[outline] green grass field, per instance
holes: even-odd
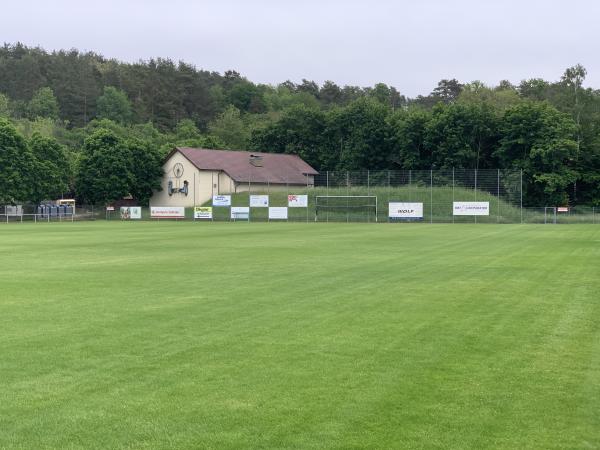
[[[457,448],[600,448],[600,225],[515,225],[333,224],[92,222],[0,225],[0,449],[93,448],[296,448]]]

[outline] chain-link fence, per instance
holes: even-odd
[[[42,222],[96,220],[168,220],[282,222],[412,222],[435,223],[539,223],[552,224],[575,223],[600,223],[599,208],[578,206],[572,207],[553,205],[534,208],[523,206],[523,179],[521,171],[487,170],[458,170],[347,171],[327,171],[314,175],[304,175],[299,181],[298,174],[288,176],[284,174],[273,179],[248,176],[244,182],[234,182],[230,177],[225,184],[212,175],[209,182],[201,176],[192,178],[188,191],[174,193],[159,203],[153,201],[154,207],[122,206],[88,206],[22,205],[0,206],[0,222]]]
[[[581,206],[575,207],[557,207],[523,208],[523,223],[562,224],[574,224],[578,223],[585,224],[593,224],[600,223],[600,208]]]
[[[512,171],[486,170],[404,170],[400,171],[326,172],[315,177],[315,189],[322,191],[321,195],[329,196],[336,195],[351,197],[361,195],[376,196],[378,205],[377,220],[384,222],[403,219],[402,214],[397,217],[390,217],[389,204],[394,203],[414,204],[422,208],[422,217],[409,218],[431,223],[452,222],[518,222],[520,218],[519,210],[522,203],[521,173]],[[459,215],[454,212],[455,202],[488,202],[488,208],[485,215]],[[330,214],[326,219],[331,221],[344,220],[352,221],[371,216],[364,214],[354,217],[346,212],[338,215]]]

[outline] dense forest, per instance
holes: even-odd
[[[330,80],[320,85],[308,79],[296,84],[288,80],[276,86],[254,83],[233,70],[221,73],[200,70],[189,64],[163,59],[126,63],[75,50],[51,52],[18,44],[0,46],[0,202],[39,201],[67,194],[86,202],[105,203],[130,194],[145,203],[160,180],[162,156],[175,145],[200,146],[210,148],[296,153],[319,170],[495,168],[523,170],[525,203],[532,206],[571,204],[600,205],[600,90],[582,87],[587,73],[580,64],[566,69],[556,82],[533,78],[516,85],[504,80],[494,87],[476,81],[464,84],[454,79],[442,79],[429,95],[407,98],[397,88],[380,83],[371,87],[339,86]]]

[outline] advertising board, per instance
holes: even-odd
[[[185,207],[150,207],[151,214],[151,218],[156,218],[161,219],[159,218],[176,219],[181,219],[185,218]]]
[[[288,218],[288,208],[286,207],[269,207],[268,212],[268,216],[269,220],[287,220]]]
[[[250,207],[268,207],[269,205],[269,196],[267,195],[250,195],[250,198],[249,203]]]
[[[307,207],[308,205],[308,196],[306,195],[288,195],[288,207]]]
[[[231,219],[238,220],[249,220],[250,208],[248,207],[232,207],[230,212],[231,216],[230,215]]]
[[[212,207],[194,207],[194,219],[212,219],[213,217],[212,211]]]
[[[403,220],[403,219],[410,220],[423,219],[423,203],[390,202],[389,201],[388,212],[389,210],[388,216],[390,219]]]
[[[489,216],[489,202],[453,202],[453,215],[458,216]]]
[[[123,220],[131,220],[135,219],[138,220],[142,218],[142,208],[140,207],[120,207],[120,218]]]
[[[231,195],[214,195],[212,199],[212,205],[215,206],[231,206]]]

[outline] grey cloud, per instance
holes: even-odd
[[[218,2],[173,0],[83,2],[71,0],[12,2],[4,6],[0,39],[6,42],[20,41],[30,45],[39,45],[47,49],[72,48],[95,51],[106,56],[128,61],[159,56],[190,62],[201,68],[220,71],[236,69],[253,81],[274,84],[289,79],[296,81],[306,77],[321,82],[330,79],[340,84],[372,85],[377,82],[384,82],[395,86],[407,95],[427,94],[441,78],[457,78],[463,81],[480,80],[492,85],[505,78],[517,83],[523,78],[540,77],[551,80],[558,79],[566,67],[581,62],[588,70],[587,85],[600,85],[600,63],[596,57],[600,31],[595,22],[600,15],[600,3],[592,1],[516,1],[426,0],[418,2],[400,1],[276,1],[272,0],[250,1],[222,0]]]

